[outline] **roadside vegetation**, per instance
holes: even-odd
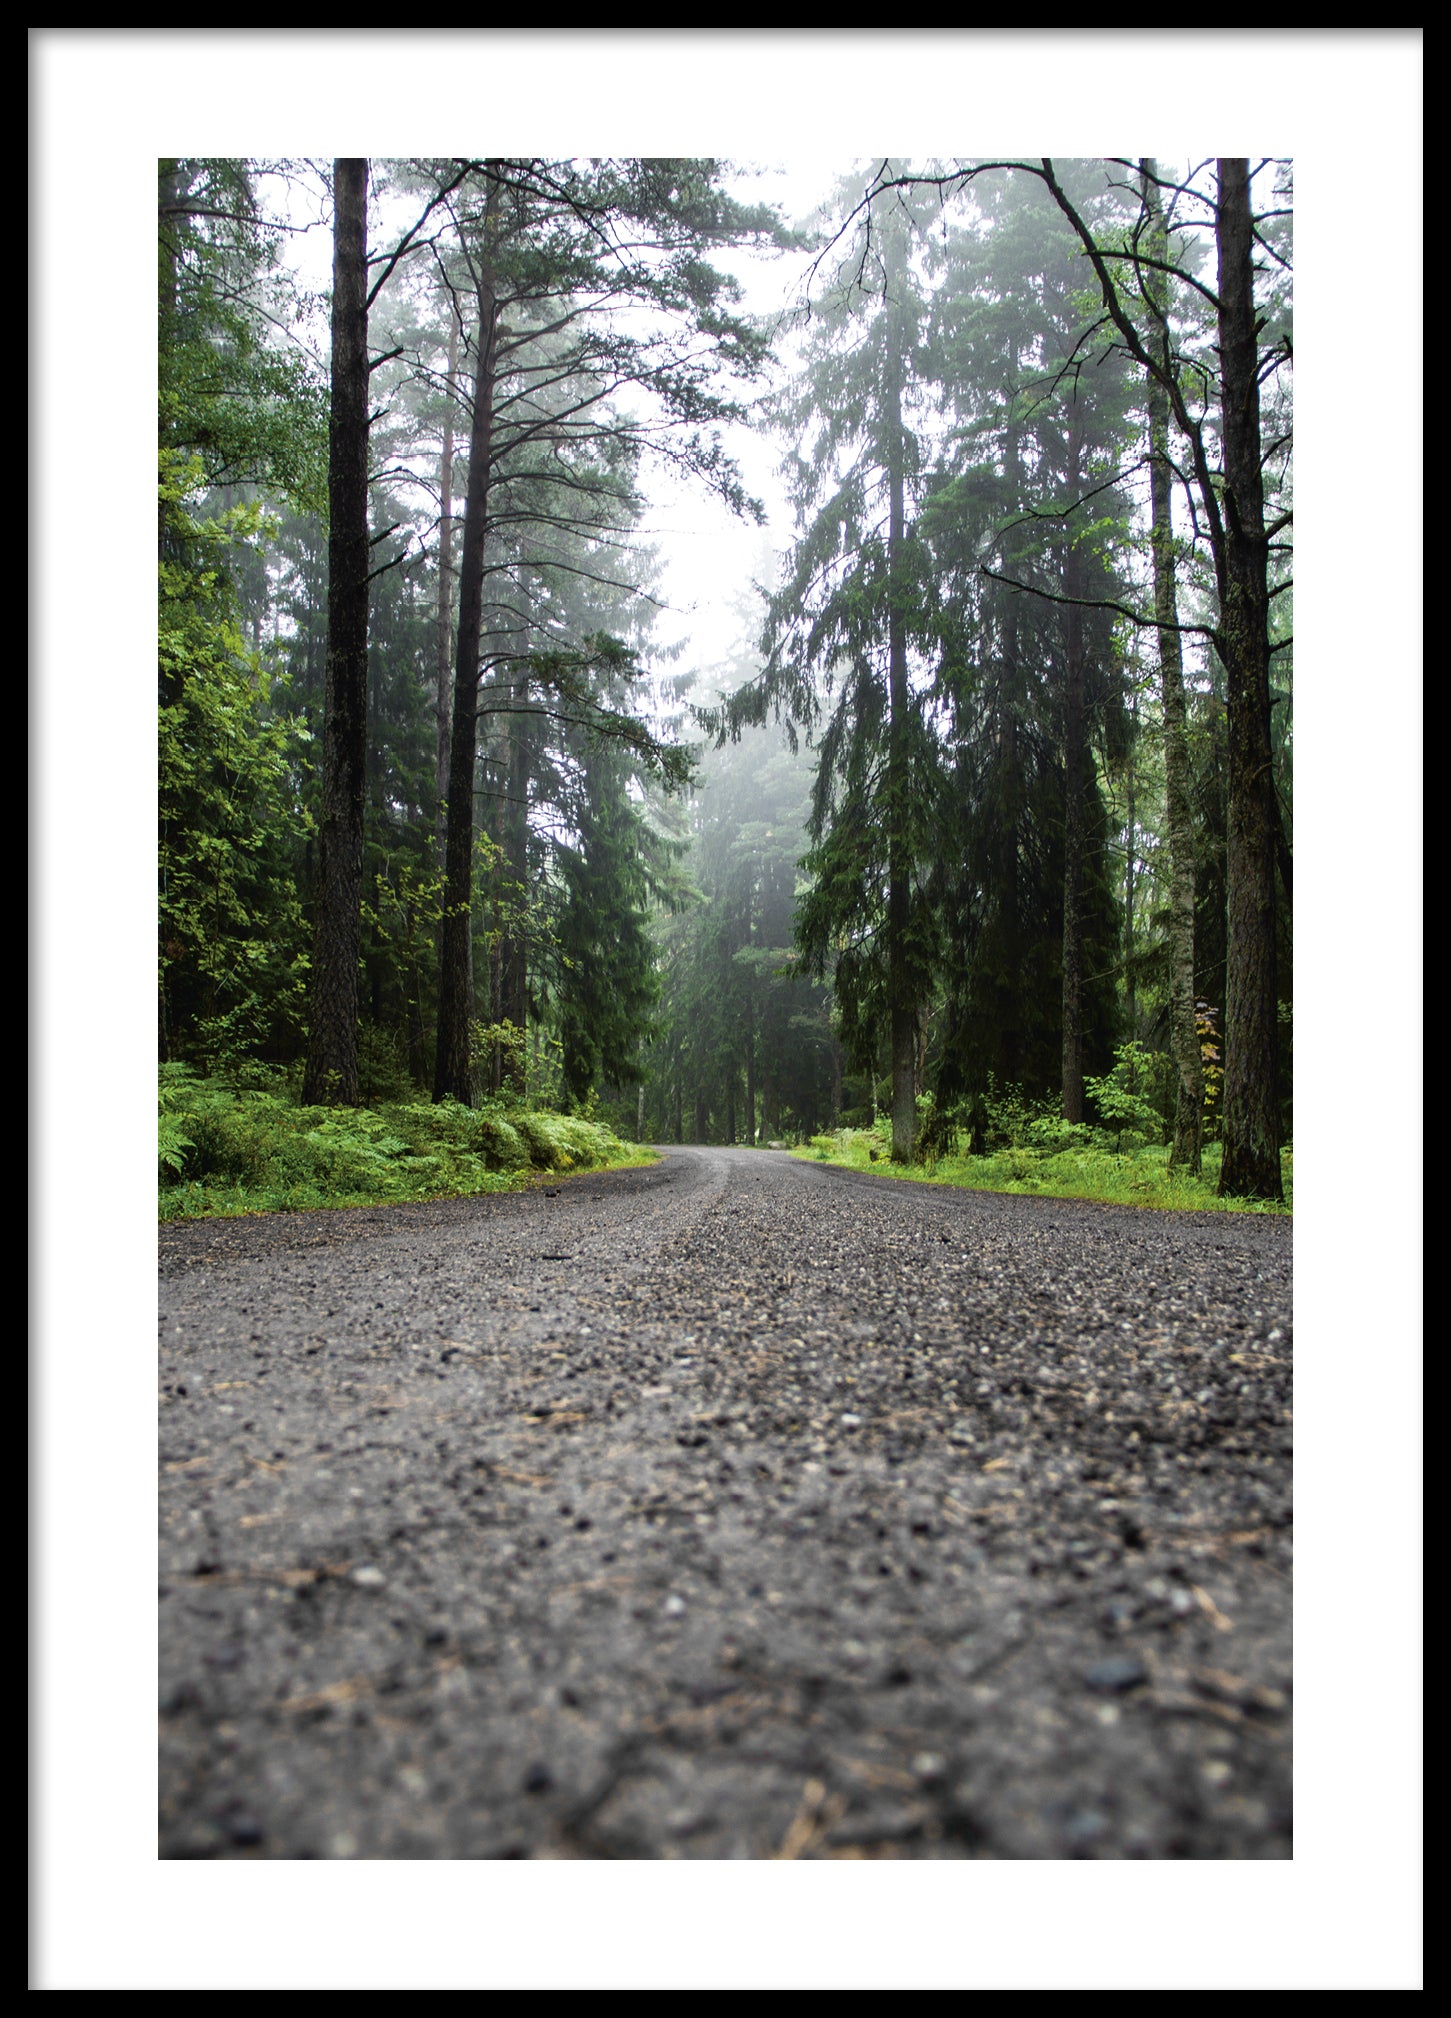
[[[628,1143],[591,1118],[554,1113],[500,1096],[470,1109],[454,1102],[388,1099],[370,1107],[338,1108],[302,1104],[287,1073],[260,1067],[230,1079],[201,1077],[184,1066],[164,1065],[160,1074],[158,1138],[159,1216],[163,1220],[394,1203],[523,1189],[540,1176],[654,1163],[654,1152]]]
[[[880,1175],[1018,1195],[1027,1194],[1176,1210],[1243,1211],[1289,1215],[1293,1210],[1293,1150],[1288,1144],[1280,1151],[1284,1202],[1220,1195],[1222,1145],[1217,1139],[1204,1143],[1200,1171],[1171,1162],[1172,1148],[1163,1138],[1167,1130],[1148,1093],[1132,1089],[1137,1046],[1121,1047],[1114,1073],[1091,1084],[1103,1122],[1099,1125],[1065,1123],[1051,1101],[1031,1101],[1015,1088],[995,1089],[972,1110],[940,1110],[929,1095],[917,1101],[917,1160],[911,1164],[891,1163],[891,1116],[885,1112],[869,1127],[846,1127],[814,1136],[793,1151],[798,1157]]]

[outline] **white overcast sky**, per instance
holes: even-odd
[[[30,30],[32,1122],[38,1647],[33,1988],[425,1987],[1418,1988],[1420,1750],[1406,1676],[1419,1668],[1422,146],[1421,31],[683,31]],[[1296,157],[1299,585],[1297,597],[1297,1853],[1293,1864],[656,1866],[158,1864],[155,1859],[154,1080],[154,166],[158,155],[720,154],[824,164],[870,155],[1150,154]]]

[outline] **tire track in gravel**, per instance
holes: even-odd
[[[1254,1216],[1161,1214],[885,1182],[760,1151],[680,1149],[652,1170],[583,1176],[524,1194],[430,1205],[167,1226],[161,1234],[161,1854],[168,1857],[837,1856],[1280,1858],[1290,1855],[1290,1222]]]

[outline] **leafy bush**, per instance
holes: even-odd
[[[302,1107],[273,1076],[273,1091],[198,1077],[185,1067],[163,1066],[159,1090],[159,1166],[162,1218],[390,1202],[511,1188],[538,1171],[564,1171],[653,1160],[646,1153],[626,1149],[610,1131],[593,1123],[499,1102],[474,1111],[454,1103],[396,1102],[371,1109]]]
[[[959,1131],[956,1110],[941,1108],[931,1094],[918,1096],[916,1103],[917,1117],[915,1153],[918,1162],[933,1168],[945,1156],[952,1156],[957,1152]]]
[[[1090,1147],[1094,1140],[1094,1131],[1085,1124],[1069,1123],[1056,1114],[1042,1117],[1029,1123],[1026,1130],[1027,1146],[1051,1154]]]
[[[1106,1128],[1116,1135],[1116,1148],[1123,1148],[1126,1136],[1134,1147],[1165,1139],[1166,1115],[1172,1114],[1172,1061],[1164,1054],[1151,1052],[1134,1040],[1115,1048],[1113,1071],[1101,1078],[1085,1076],[1084,1087]]]

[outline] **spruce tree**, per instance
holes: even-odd
[[[798,939],[812,972],[834,971],[843,1038],[862,1064],[887,1044],[892,1087],[892,1157],[910,1162],[915,1144],[918,1027],[931,982],[932,921],[923,888],[937,757],[910,661],[937,648],[933,602],[913,521],[921,454],[911,409],[925,301],[913,265],[913,221],[904,203],[891,195],[866,210],[812,309],[800,379],[781,408],[781,424],[800,445],[788,459],[799,531],[786,579],[769,606],[763,673],[734,696],[722,719],[723,734],[771,716],[819,734],[819,757],[810,826],[812,888],[799,914]]]

